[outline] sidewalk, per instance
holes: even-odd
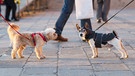
[[[4,22],[0,22],[0,75],[3,76],[135,76],[135,13],[135,9],[125,9],[125,10],[121,12],[105,25],[100,29],[99,28],[98,32],[103,32],[103,33],[107,32],[111,32],[112,30],[116,30],[122,39],[129,55],[129,59],[120,59],[120,53],[114,48],[111,49],[111,51],[108,51],[107,48],[103,48],[99,49],[99,57],[94,59],[91,58],[92,54],[92,52],[89,46],[86,42],[82,42],[78,35],[75,25],[80,23],[79,20],[75,20],[75,12],[73,12],[65,27],[62,35],[70,40],[68,42],[64,42],[50,41],[46,44],[44,45],[43,50],[44,54],[46,55],[46,59],[40,60],[37,59],[35,55],[34,49],[30,47],[27,47],[24,52],[24,54],[25,58],[21,59],[17,58],[18,59],[11,59],[10,52],[11,52],[11,48],[9,48],[9,39],[6,30],[8,25]],[[56,21],[60,13],[60,11],[56,11],[48,10],[44,12],[34,16],[22,18],[19,22],[13,22],[16,24],[20,25],[21,29],[21,32],[28,31],[43,31],[45,28],[50,27],[54,27]],[[102,24],[97,24],[95,18],[92,18],[93,30]],[[109,18],[110,17],[119,10],[111,10],[109,14]]]

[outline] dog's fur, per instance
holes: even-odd
[[[89,26],[86,22],[85,27],[86,28],[82,28],[77,24],[76,23],[76,27],[79,32],[79,36],[82,40],[86,40],[90,46],[92,50],[93,56],[90,58],[94,58],[98,57],[98,48],[96,48],[94,43],[96,42],[92,39],[94,38],[90,39],[86,39],[86,35],[90,35],[88,34],[93,32],[89,29],[88,28]],[[113,45],[121,54],[121,57],[119,58],[128,58],[127,52],[126,51],[124,47],[121,39],[119,38],[116,38],[116,37],[111,40],[106,43]]]
[[[36,34],[34,37],[34,38],[36,45],[34,45],[33,39],[31,35],[33,33],[27,33],[29,32],[23,33],[21,33],[21,35],[16,32],[17,31],[19,31],[20,27],[18,25],[12,24],[10,24],[12,25],[8,27],[7,30],[10,40],[11,43],[9,44],[12,45],[12,49],[13,47],[11,54],[12,59],[15,59],[16,57],[16,53],[17,53],[19,58],[24,58],[23,53],[24,48],[25,50],[26,45],[29,45],[35,48],[36,55],[38,59],[42,59],[45,58],[45,57],[42,52],[42,48],[43,46],[46,42],[46,40],[45,42],[39,34]],[[42,35],[46,37],[47,41],[56,39],[57,38],[57,34],[56,34],[54,29],[52,28],[47,28],[46,30],[39,32],[43,34]]]

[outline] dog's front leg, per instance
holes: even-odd
[[[46,57],[43,55],[42,45],[39,49],[40,55],[42,60],[43,59]]]
[[[39,47],[35,47],[35,52],[38,59],[42,59],[40,55],[40,48]]]
[[[96,56],[97,58],[98,56],[98,48],[94,47],[95,52]]]
[[[95,58],[98,57],[98,49],[96,47],[95,49],[94,42],[91,38],[89,41],[88,39],[88,44],[89,44],[92,50],[93,55],[92,56],[91,58]]]

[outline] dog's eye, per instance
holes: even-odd
[[[55,33],[52,35],[57,36],[57,34]]]
[[[83,29],[80,29],[79,32],[85,32],[87,30]]]
[[[81,32],[81,30],[78,31]]]

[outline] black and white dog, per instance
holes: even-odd
[[[121,39],[119,38],[118,37],[116,32],[114,31],[111,33],[106,34],[100,33],[95,33],[97,32],[90,30],[92,29],[87,28],[90,26],[86,23],[84,28],[79,27],[78,23],[77,25],[76,23],[76,27],[79,32],[79,36],[82,40],[86,40],[90,46],[92,50],[93,56],[90,58],[94,58],[98,57],[98,48],[101,48],[102,47],[101,44],[105,44],[103,45],[109,44],[113,45],[121,54],[121,57],[119,57],[123,59],[124,58],[128,58],[127,52],[126,51],[124,47]]]

